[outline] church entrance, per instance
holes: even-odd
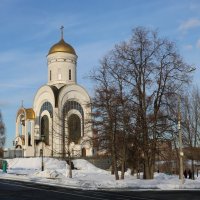
[[[78,144],[81,137],[81,121],[78,115],[74,114],[73,114],[69,116],[68,122],[69,138],[70,142],[75,142],[73,143]]]
[[[84,148],[82,148],[82,157],[86,157],[86,149]]]

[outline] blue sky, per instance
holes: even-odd
[[[154,29],[159,31],[160,36],[165,37],[175,42],[180,53],[189,64],[194,64],[197,68],[194,75],[194,84],[200,85],[200,72],[199,68],[200,64],[200,0],[69,0],[0,0],[0,107],[6,127],[7,140],[6,147],[12,147],[12,141],[15,137],[15,119],[17,110],[21,105],[21,101],[24,100],[24,108],[32,107],[34,96],[39,87],[47,82],[47,65],[46,56],[51,46],[59,41],[60,37],[60,25],[65,26],[64,35],[65,41],[71,44],[75,49],[78,56],[78,83],[83,86],[92,94],[92,83],[86,77],[89,72],[99,64],[99,60],[111,49],[118,43],[129,38],[134,27],[143,26]]]

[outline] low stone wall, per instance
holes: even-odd
[[[3,158],[12,158],[19,157],[23,157],[23,150],[19,149],[11,149],[7,148],[9,149],[4,150],[3,154]]]
[[[111,168],[111,157],[109,156],[92,156],[90,157],[79,157],[81,159],[85,159],[86,160],[97,167],[102,169],[107,170]],[[3,157],[5,158],[9,158],[24,157],[23,152],[23,150],[13,149],[7,149],[3,151],[5,152],[4,153]],[[55,157],[53,158],[58,158],[63,159],[60,157]],[[77,159],[78,157],[74,157],[73,159]]]
[[[95,156],[93,157],[86,157],[82,158],[84,159],[96,166],[96,167],[107,170],[110,169],[111,165],[111,157],[109,156]]]

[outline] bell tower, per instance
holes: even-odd
[[[48,72],[48,85],[52,85],[57,87],[58,89],[64,85],[76,84],[76,75],[77,57],[76,53],[73,47],[69,44],[64,41],[63,31],[64,27],[62,25],[61,27],[61,37],[60,41],[52,46],[49,51],[47,56]]]

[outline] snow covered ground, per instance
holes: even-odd
[[[65,161],[60,160],[51,158],[44,158],[44,171],[41,171],[41,158],[17,158],[13,159],[8,159],[8,168],[7,173],[3,173],[0,169],[0,178],[20,180],[60,186],[65,187],[69,187],[87,189],[147,189],[159,189],[163,190],[184,189],[200,189],[200,177],[193,180],[185,179],[183,186],[180,182],[177,175],[168,175],[161,173],[155,173],[155,177],[154,180],[146,180],[138,179],[134,176],[131,176],[129,170],[125,175],[125,180],[120,180],[116,181],[114,176],[109,172],[98,168],[83,159],[78,159],[73,161],[74,165],[78,170],[73,170],[73,178],[68,178],[68,166]]]

